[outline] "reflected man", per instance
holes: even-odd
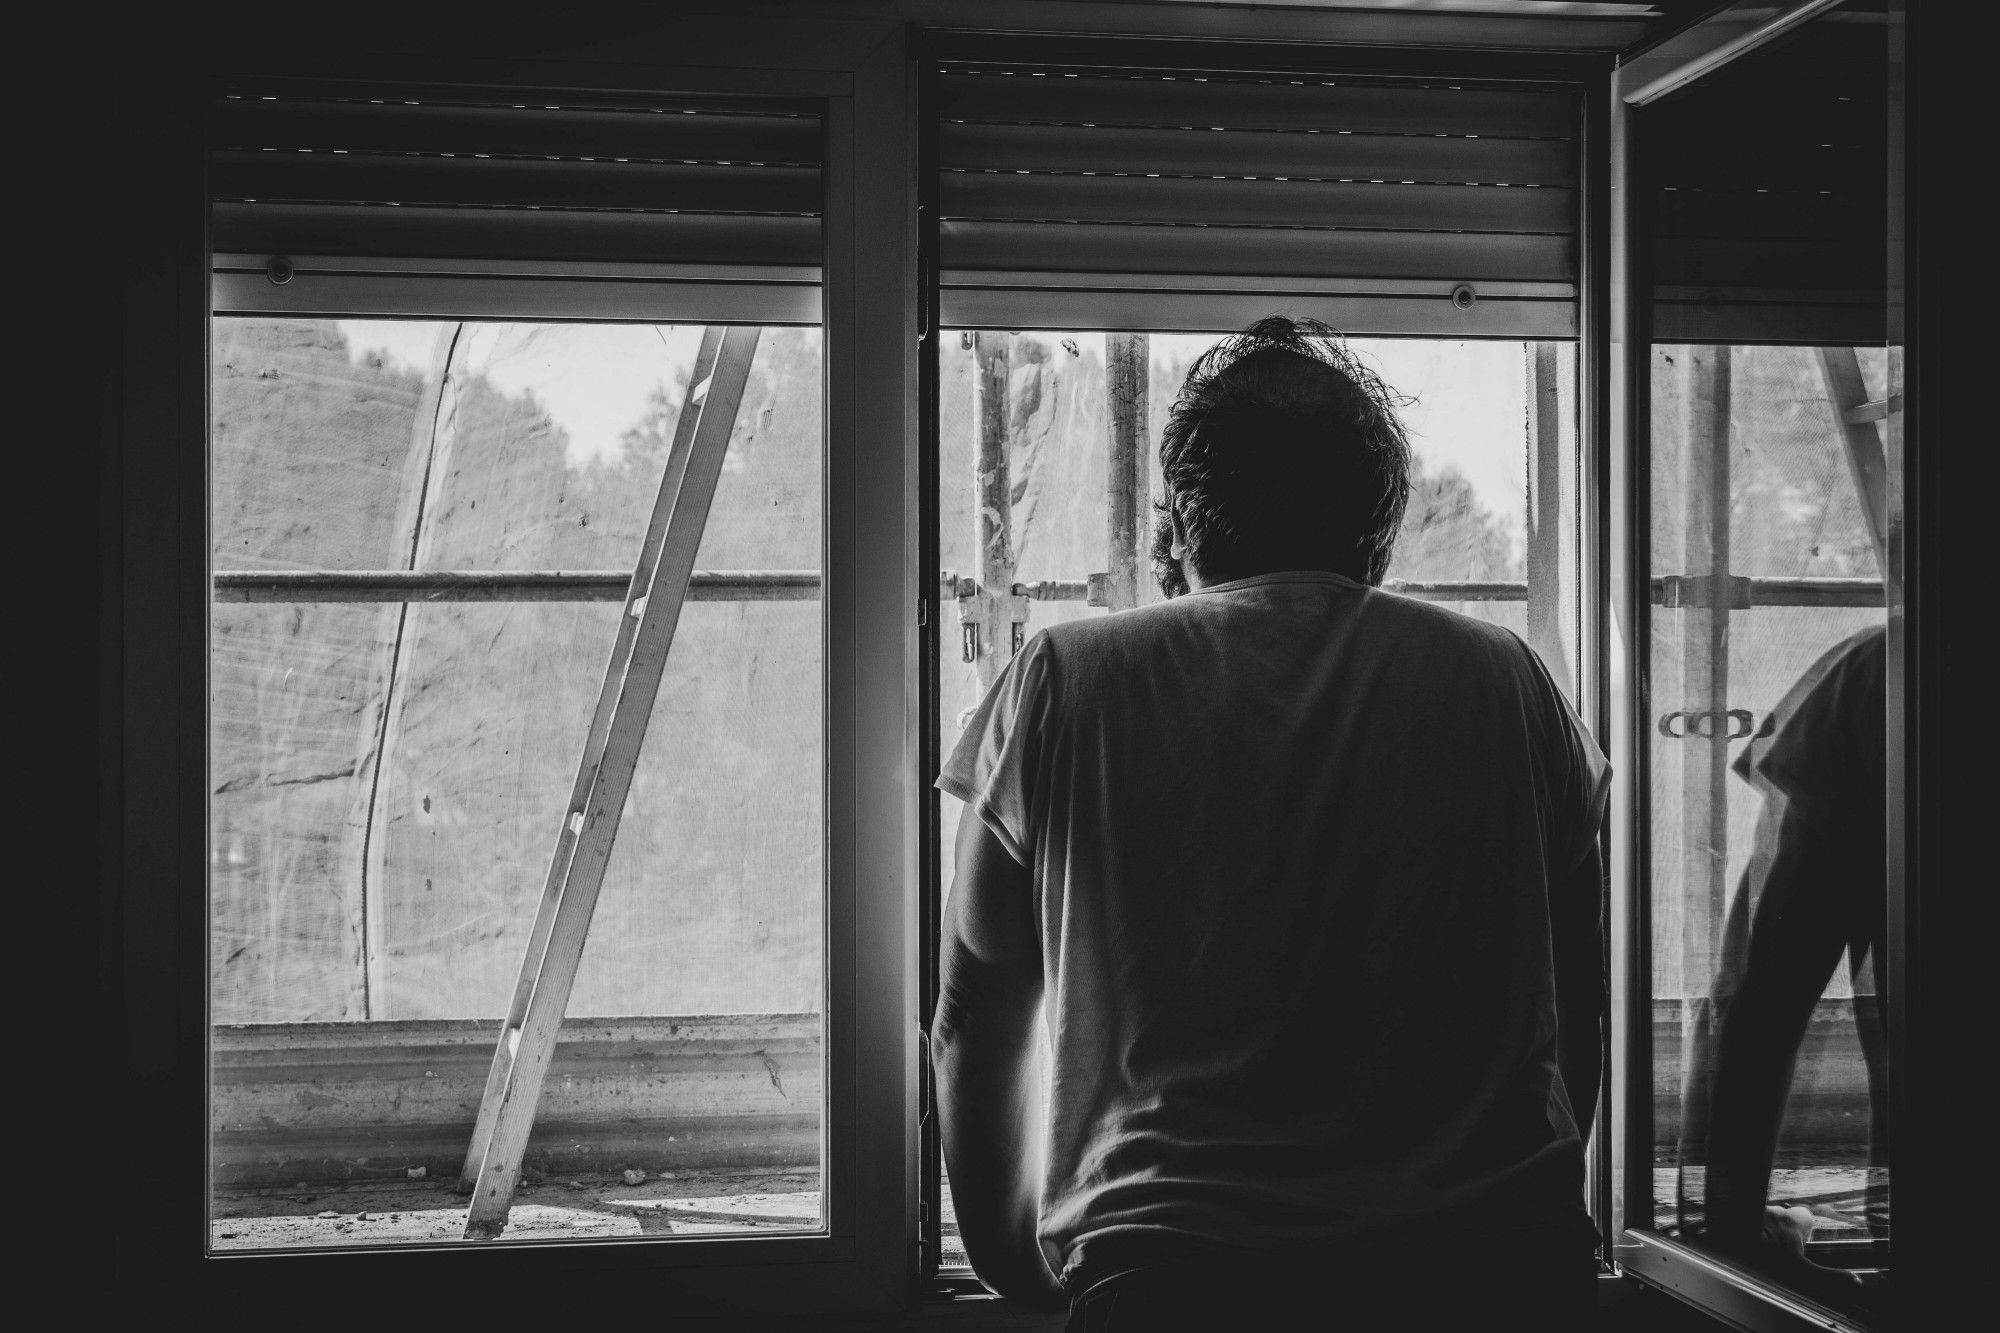
[[[1858,1285],[1852,1274],[1807,1263],[1803,1251],[1812,1226],[1807,1210],[1769,1205],[1768,1190],[1794,1072],[1814,1011],[1844,952],[1849,960],[1855,1021],[1869,1078],[1869,1165],[1887,1166],[1888,1114],[1882,963],[1886,933],[1886,633],[1880,626],[1853,635],[1824,654],[1788,692],[1732,766],[1764,796],[1755,849],[1730,908],[1713,1005],[1715,1025],[1709,1075],[1706,1220],[1709,1241],[1767,1267],[1811,1296],[1852,1296]],[[1886,1201],[1871,1174],[1868,1207],[1871,1232],[1885,1221]]]

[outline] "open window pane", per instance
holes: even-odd
[[[1655,583],[1650,682],[1651,961],[1654,1053],[1655,1225],[1665,1234],[1713,1245],[1814,1297],[1841,1305],[1862,1292],[1849,1270],[1879,1268],[1889,1238],[1886,1049],[1886,612],[1868,491],[1867,438],[1853,440],[1826,364],[1858,366],[1856,385],[1882,401],[1888,369],[1883,349],[1656,345],[1652,363],[1653,558]]]
[[[1637,983],[1651,1007],[1651,1088],[1633,1088],[1632,1106],[1650,1110],[1650,1177],[1628,1180],[1629,1226],[1701,1248],[1723,1264],[1864,1324],[1884,1311],[1890,1270],[1889,813],[1900,779],[1891,765],[1889,639],[1895,586],[1887,446],[1903,408],[1901,366],[1888,323],[1888,29],[1844,5],[1634,114],[1635,194],[1649,345],[1632,368],[1649,404],[1637,465],[1649,471],[1648,640],[1638,645],[1645,937]]]
[[[456,1240],[467,1212],[455,1188],[558,834],[703,331],[687,327],[219,318],[214,324],[213,507],[217,597],[211,629],[211,929],[213,1244],[221,1249]],[[563,1238],[818,1229],[824,892],[821,363],[817,329],[766,329],[760,336],[572,993],[506,1237]],[[443,572],[469,577],[416,588],[394,582]]]
[[[940,753],[950,753],[968,714],[1026,636],[1047,625],[1162,599],[1147,562],[1159,498],[1158,441],[1188,368],[1220,335],[1166,335],[949,330],[941,340],[938,523],[943,586],[938,668]],[[1506,625],[1532,644],[1573,699],[1579,677],[1578,527],[1575,347],[1567,343],[1355,338],[1350,344],[1390,387],[1414,400],[1402,409],[1418,468],[1413,494],[1388,576],[1387,588]],[[939,882],[948,893],[961,803],[940,797]],[[941,1267],[964,1265],[947,1180],[941,1203]]]

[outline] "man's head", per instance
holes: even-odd
[[[1282,570],[1313,569],[1341,573],[1374,586],[1386,571],[1409,496],[1411,456],[1393,392],[1358,362],[1333,330],[1314,321],[1270,317],[1214,346],[1191,366],[1164,431],[1160,451],[1164,489],[1152,551],[1155,576],[1169,598],[1186,591],[1189,566],[1205,584]]]

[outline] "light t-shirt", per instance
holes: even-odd
[[[1237,580],[1142,609],[1054,626],[1031,637],[974,713],[936,784],[968,804],[1033,877],[1052,1057],[1050,1143],[1038,1234],[1066,1285],[1205,1249],[1310,1247],[1352,1239],[1438,1236],[1580,1214],[1581,1142],[1558,1073],[1549,894],[1582,859],[1599,828],[1610,768],[1534,653],[1511,631],[1324,572],[1289,572]]]

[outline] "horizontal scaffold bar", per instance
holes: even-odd
[[[630,592],[630,571],[218,571],[213,575],[215,602],[295,603],[300,602],[622,602]],[[821,576],[814,570],[695,571],[687,595],[693,601],[769,601],[814,600],[820,596]]]
[[[630,573],[614,571],[316,571],[218,571],[213,575],[214,601],[234,603],[380,602],[620,602],[630,588]],[[1732,605],[1880,608],[1885,602],[1882,582],[1864,578],[1737,578],[1731,582]],[[695,571],[687,596],[694,601],[813,601],[821,595],[821,575],[811,570]],[[1528,585],[1518,581],[1387,580],[1383,589],[1420,600],[1451,602],[1526,602]],[[1033,600],[1089,601],[1089,580],[1049,580],[1015,585],[1013,594]],[[1652,602],[1671,607],[1695,604],[1706,579],[1668,575],[1651,581]],[[940,583],[947,596],[975,594],[978,588],[946,571]]]

